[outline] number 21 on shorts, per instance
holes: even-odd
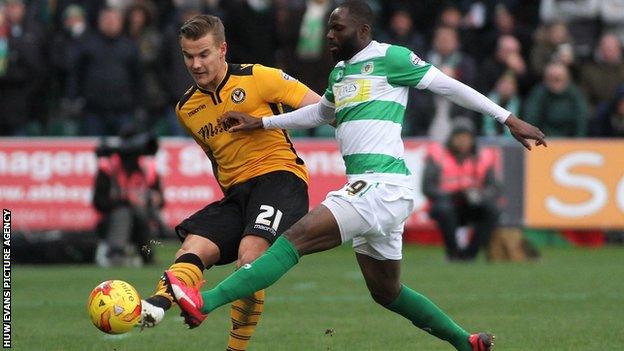
[[[277,211],[273,206],[265,205],[260,205],[260,211],[261,211],[257,217],[255,222],[262,225],[269,226],[276,231],[278,230],[279,224],[282,218],[283,213],[278,209]],[[271,219],[274,215],[274,217],[271,221]]]

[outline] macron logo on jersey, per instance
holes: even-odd
[[[206,109],[206,105],[204,103],[196,108],[188,112],[188,117],[191,117],[202,110]]]

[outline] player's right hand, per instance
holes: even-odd
[[[223,126],[224,129],[230,132],[247,131],[263,128],[262,118],[257,118],[245,113],[232,111],[228,111],[218,118],[218,123]]]
[[[538,146],[542,145],[547,148],[547,146],[544,133],[538,128],[512,115],[510,115],[505,122],[509,129],[513,137],[521,143],[526,149],[530,150],[532,149],[529,140],[535,140],[535,145]]]

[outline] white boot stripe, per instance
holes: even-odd
[[[197,308],[193,301],[188,297],[180,287],[176,285],[172,285],[172,289],[175,296],[178,300],[184,299],[185,300],[189,303],[195,308]]]

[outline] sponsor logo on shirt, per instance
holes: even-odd
[[[349,103],[357,103],[366,101],[371,98],[371,89],[372,85],[370,80],[364,79],[359,79],[354,81],[350,81],[343,83],[338,83],[333,85],[333,90],[335,98],[335,103],[337,108],[341,107]]]
[[[205,141],[222,133],[226,131],[226,129],[224,125],[218,124],[213,125],[212,123],[207,123],[207,124],[203,126],[197,131],[197,135],[199,136]],[[229,125],[228,128],[229,130]]]
[[[340,86],[337,93],[339,100],[345,99],[349,99],[355,97],[359,89],[359,84],[356,82],[352,83],[351,83]]]
[[[410,60],[413,65],[421,67],[426,65],[426,62],[422,60],[422,59],[412,52],[410,55]]]

